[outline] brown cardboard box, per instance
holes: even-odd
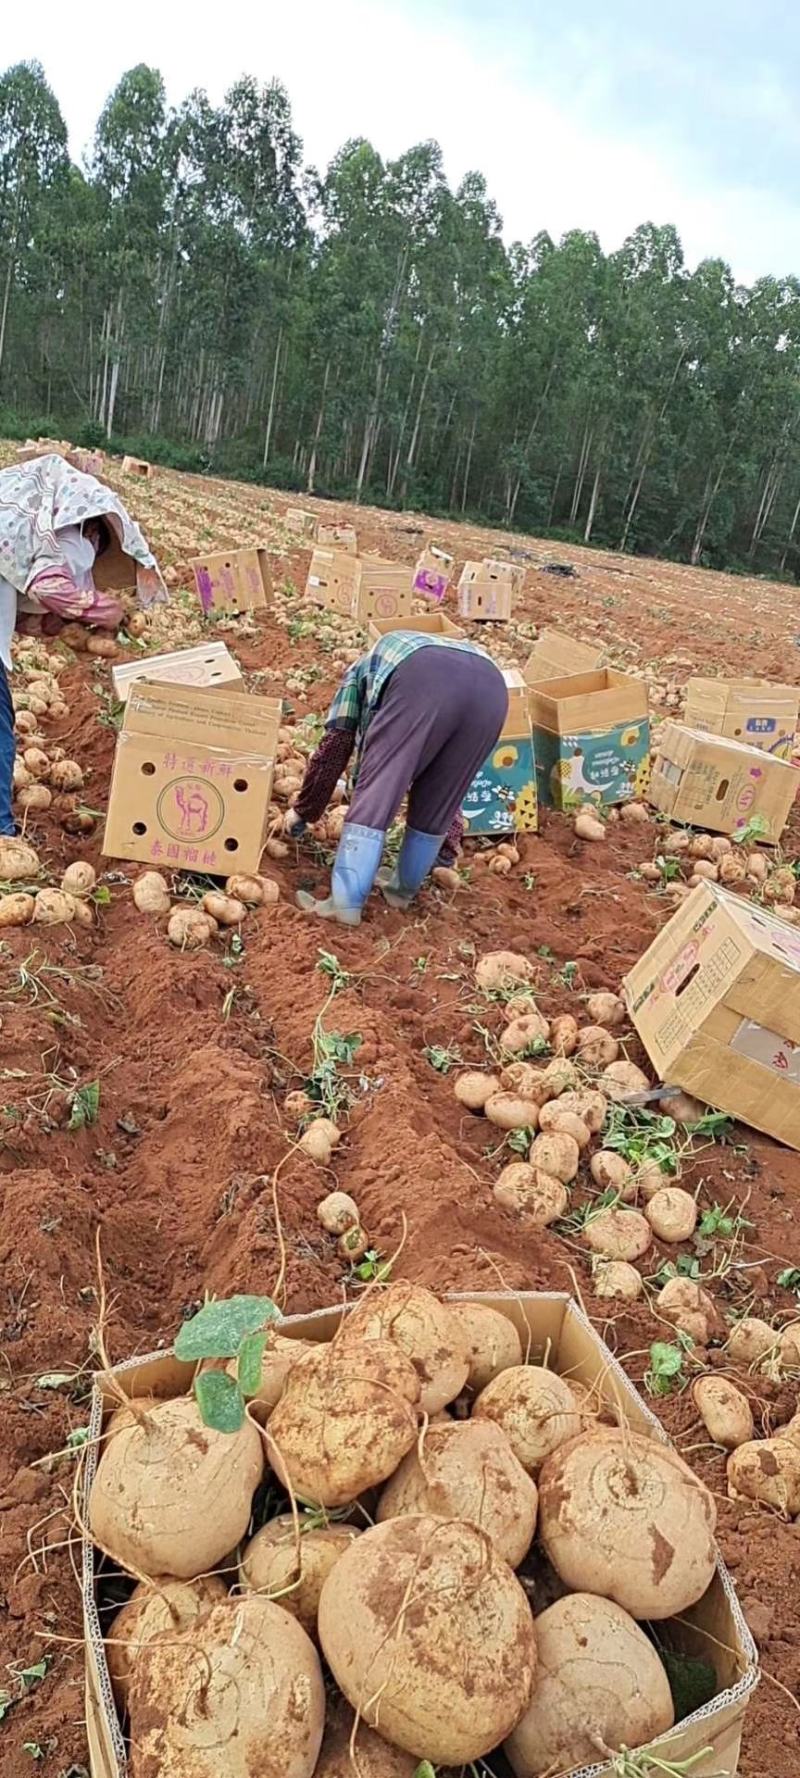
[[[373,618],[368,625],[368,639],[371,644],[378,641],[380,637],[394,631],[405,630],[423,634],[439,635],[462,640],[465,636],[465,631],[454,624],[442,611],[422,613],[415,613],[405,619],[383,619]]]
[[[743,831],[752,822],[753,839],[774,845],[780,837],[792,807],[800,781],[797,768],[786,761],[720,736],[709,736],[674,723],[667,723],[662,731],[646,797],[653,807],[674,821],[691,824],[727,835]]]
[[[589,800],[609,806],[640,794],[649,773],[649,723],[647,690],[644,682],[611,669],[598,669],[530,686],[528,693],[533,732],[539,803],[570,811]]]
[[[465,562],[458,584],[458,610],[461,617],[474,621],[507,621],[511,616],[514,587],[514,575],[510,564],[485,562],[479,563]]]
[[[491,573],[507,577],[511,580],[512,588],[515,597],[522,591],[527,570],[524,565],[511,561],[505,558],[484,558],[482,566]]]
[[[316,542],[320,547],[342,549],[354,556],[358,554],[357,535],[354,527],[350,525],[327,524],[320,521],[316,527]]]
[[[316,533],[317,521],[316,514],[306,509],[294,507],[287,509],[284,515],[284,521],[288,530],[304,538],[313,539]]]
[[[736,1778],[747,1702],[759,1679],[756,1650],[726,1569],[721,1562],[704,1597],[678,1620],[669,1621],[669,1639],[676,1652],[703,1656],[716,1670],[717,1692],[712,1701],[651,1745],[663,1762],[690,1762],[692,1778]],[[565,1295],[553,1293],[491,1294],[464,1293],[458,1300],[483,1303],[508,1316],[518,1330],[530,1363],[542,1364],[597,1391],[616,1419],[666,1444],[666,1434],[578,1306]],[[82,1591],[86,1664],[86,1712],[91,1778],[129,1778],[126,1750],[112,1695],[98,1611],[96,1557],[90,1538],[84,1536],[82,1547]],[[114,1385],[129,1395],[168,1398],[190,1389],[194,1367],[161,1352],[114,1367]],[[81,1523],[87,1525],[89,1497],[97,1466],[100,1438],[105,1418],[119,1403],[108,1378],[96,1377],[82,1475]],[[340,1307],[286,1320],[281,1331],[293,1337],[328,1342],[341,1324]],[[575,1769],[563,1778],[611,1778],[613,1767],[606,1763]]]
[[[280,701],[221,689],[181,689],[171,684],[137,684],[131,687],[117,744],[103,845],[104,856],[134,860],[160,867],[195,870],[224,877],[235,870],[258,871],[266,831],[281,710]]]
[[[535,764],[527,688],[523,676],[517,668],[510,668],[503,671],[509,699],[508,713],[500,736],[467,790],[461,808],[467,835],[485,834],[498,838],[513,831],[530,833],[538,831],[538,806]]]
[[[196,587],[204,615],[233,615],[249,610],[265,609],[272,604],[272,582],[267,551],[259,546],[217,553],[191,561]]]
[[[144,479],[153,479],[156,473],[154,466],[145,460],[125,455],[122,462],[122,472]]]
[[[771,913],[707,881],[692,892],[624,980],[623,989],[629,1013],[659,1078],[790,1146],[800,1150],[800,930]]]
[[[359,560],[342,550],[315,548],[312,553],[304,596],[315,604],[343,615],[350,615],[358,585],[359,573]]]
[[[579,642],[566,634],[553,629],[546,629],[541,632],[525,665],[524,676],[529,686],[538,686],[548,681],[591,672],[598,668],[603,650],[599,647]]]
[[[143,681],[213,688],[226,683],[230,689],[244,689],[240,669],[222,641],[210,641],[203,645],[162,655],[145,656],[112,668],[112,683],[115,696],[119,703],[125,704],[132,685]]]
[[[357,622],[366,625],[374,618],[395,620],[410,617],[413,609],[412,570],[410,566],[365,555],[360,560],[360,574],[351,614]]]
[[[441,601],[446,596],[451,580],[454,561],[453,556],[434,545],[428,545],[421,553],[415,565],[413,580],[413,590],[426,597]]]
[[[795,685],[785,685],[754,679],[718,680],[692,676],[687,683],[683,721],[686,726],[698,731],[712,733],[766,751],[775,757],[788,759],[792,756],[800,709],[800,689]]]

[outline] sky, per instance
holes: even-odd
[[[424,138],[438,139],[451,184],[472,168],[482,171],[501,213],[506,238],[528,240],[545,228],[556,238],[569,228],[594,229],[608,251],[644,220],[677,225],[690,266],[703,257],[722,256],[745,283],[766,274],[800,273],[800,9],[787,0],[500,0],[246,0],[145,0],[89,12],[52,0],[12,9],[5,0],[1,66],[32,58],[41,61],[67,121],[73,157],[81,160],[103,103],[124,70],[141,61],[160,68],[171,104],[201,86],[215,102],[242,72],[285,83],[307,161],[323,167],[347,138],[365,135],[387,159]]]

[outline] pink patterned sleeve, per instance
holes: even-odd
[[[329,729],[309,760],[301,789],[294,806],[296,814],[307,824],[319,820],[330,802],[338,780],[345,770],[355,743],[355,731]]]
[[[79,621],[107,628],[116,628],[122,620],[123,609],[119,602],[108,594],[93,588],[84,592],[79,590],[67,568],[54,566],[36,577],[26,591],[46,610],[66,621]]]
[[[454,865],[461,849],[464,831],[464,824],[462,815],[459,809],[454,817],[447,834],[444,839],[438,856],[437,863],[447,867]]]

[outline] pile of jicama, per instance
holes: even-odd
[[[440,1301],[420,1285],[400,1281],[368,1291],[326,1344],[313,1344],[272,1319],[258,1348],[254,1384],[244,1388],[242,1360],[218,1355],[196,1374],[191,1395],[120,1402],[108,1419],[87,1513],[94,1543],[137,1584],[107,1631],[106,1654],[120,1714],[128,1723],[131,1778],[313,1778],[415,1778],[418,1768],[459,1771],[502,1747],[516,1778],[548,1777],[643,1746],[672,1729],[676,1712],[668,1675],[669,1626],[704,1595],[716,1568],[714,1498],[671,1447],[610,1421],[598,1394],[528,1357],[511,1316],[488,1304]],[[210,1369],[238,1378],[248,1406],[226,1432],[206,1423]]]

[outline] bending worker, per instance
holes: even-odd
[[[508,692],[501,672],[482,649],[466,641],[428,635],[410,630],[388,633],[347,671],[330,708],[323,740],[309,762],[296,805],[285,818],[285,833],[295,838],[322,815],[355,748],[354,789],[333,867],[330,896],[322,902],[301,890],[296,898],[303,910],[353,926],[360,923],[362,908],[377,876],[387,831],[408,794],[407,824],[395,871],[381,873],[379,881],[390,906],[407,907],[439,856],[449,861],[457,851],[461,830],[460,807],[466,791],[500,735],[507,714]]]
[[[124,615],[123,605],[112,595],[95,587],[94,566],[103,557],[108,584],[136,585],[140,604],[146,607],[168,596],[156,563],[140,530],[131,520],[117,494],[96,478],[78,471],[56,453],[0,470],[0,835],[15,834],[12,800],[15,747],[13,705],[7,675],[12,669],[11,645],[15,627],[28,628],[37,625],[46,634],[57,634],[64,621],[77,621],[107,629],[117,629]]]

